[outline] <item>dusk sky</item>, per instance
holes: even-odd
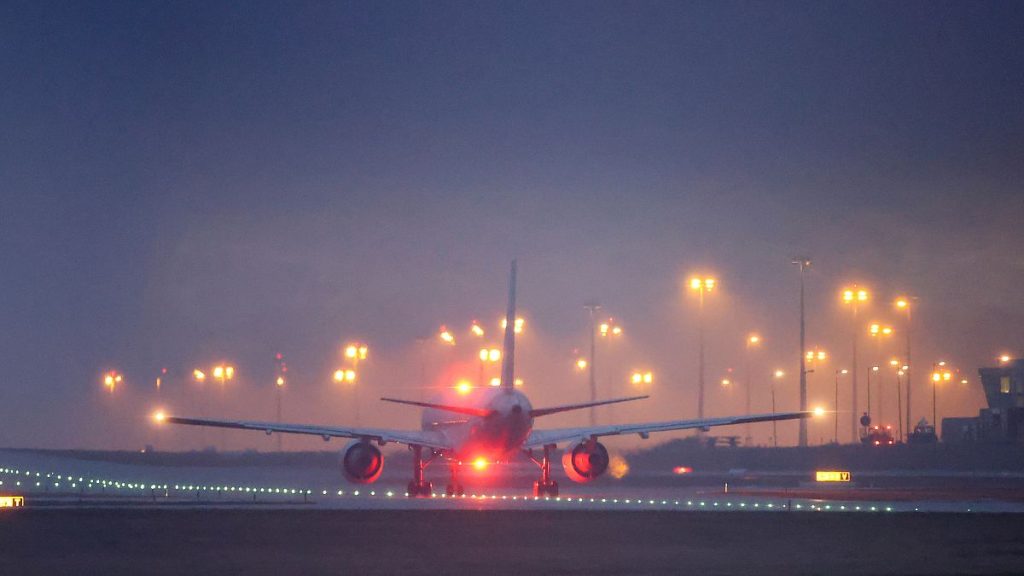
[[[807,274],[808,345],[825,347],[832,357],[811,376],[812,401],[831,398],[834,370],[849,366],[853,324],[838,300],[841,287],[856,283],[871,289],[874,301],[861,312],[861,386],[868,364],[903,353],[905,323],[890,304],[898,294],[914,295],[915,418],[931,415],[926,373],[939,358],[951,362],[971,383],[940,392],[940,415],[975,415],[984,403],[976,373],[1003,352],[1024,356],[1024,4],[1011,2],[313,2],[29,2],[0,5],[0,446],[137,448],[153,439],[144,418],[157,403],[175,412],[268,419],[273,415],[273,354],[283,351],[291,369],[285,419],[326,424],[351,422],[351,413],[330,375],[346,340],[365,341],[372,347],[361,394],[363,424],[418,427],[417,411],[371,401],[382,394],[417,397],[461,370],[476,376],[469,322],[480,318],[496,342],[510,259],[519,258],[520,306],[528,322],[518,366],[535,405],[586,400],[586,380],[572,371],[573,350],[587,343],[586,300],[597,300],[627,330],[621,342],[605,343],[601,396],[627,395],[626,373],[645,366],[657,374],[648,403],[601,414],[606,421],[696,417],[696,305],[684,282],[695,271],[715,274],[722,288],[708,297],[708,414],[741,413],[741,392],[720,387],[722,377],[742,380],[745,334],[757,330],[766,342],[755,358],[755,409],[766,410],[767,375],[778,366],[792,376],[780,384],[780,409],[796,409],[799,278],[791,257],[806,254],[815,264]],[[192,369],[222,360],[238,365],[239,380],[214,400],[187,380]],[[893,324],[898,334],[877,352],[865,328],[872,319]],[[161,440],[180,450],[203,448],[197,431]],[[110,368],[125,373],[126,383],[111,398],[100,379]],[[238,433],[231,447],[271,448],[264,435]],[[442,323],[458,331],[455,350],[446,350],[434,338]],[[153,382],[161,366],[172,372],[158,399]],[[542,422],[548,427],[583,422],[584,414]],[[812,442],[831,438],[831,427],[812,428]],[[320,441],[295,440],[290,447],[321,448]],[[839,412],[850,414],[846,381]],[[895,419],[895,392],[885,410]]]

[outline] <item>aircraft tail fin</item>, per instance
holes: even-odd
[[[502,355],[502,368],[500,385],[503,390],[510,391],[514,389],[515,379],[514,373],[515,357],[516,298],[516,285],[517,263],[513,258],[511,264],[507,310],[505,319],[504,336]]]

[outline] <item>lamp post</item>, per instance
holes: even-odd
[[[706,292],[710,292],[715,288],[717,283],[715,279],[710,277],[701,278],[699,277],[692,277],[689,284],[690,288],[698,293],[699,300],[698,317],[699,357],[698,376],[698,419],[704,419],[704,413],[705,381],[705,336],[704,313],[704,301]],[[697,434],[703,434],[699,429]]]
[[[875,340],[876,346],[876,360],[881,363],[883,354],[882,349],[882,340],[893,335],[893,328],[889,326],[884,326],[877,323],[873,323],[869,325],[868,331],[871,338]],[[880,373],[877,365],[873,367],[873,371],[876,372],[878,392],[876,396],[878,397],[878,424],[884,425],[884,373]],[[872,414],[872,409],[869,398],[867,413]]]
[[[907,431],[909,432],[911,425],[911,409],[912,377],[911,342],[912,316],[911,297],[898,297],[894,304],[897,309],[906,313],[906,318],[904,326],[905,336],[905,364],[904,373],[906,384],[906,404],[905,409],[906,413]]]
[[[479,358],[480,362],[478,382],[477,385],[480,387],[484,386],[485,382],[485,363],[495,363],[501,361],[501,350],[498,348],[481,348],[479,352]]]
[[[897,399],[898,429],[900,440],[901,442],[905,441],[903,425],[903,414],[901,402],[902,402],[902,378],[905,374],[905,372],[902,368],[896,370],[897,392]]]
[[[848,369],[837,369],[835,372],[835,387],[834,410],[834,437],[833,442],[838,445],[838,422],[839,404],[838,406],[839,398],[839,381],[840,375],[844,375],[848,374]]]
[[[747,336],[745,347],[746,352],[745,357],[745,375],[746,379],[745,388],[745,413],[750,416],[751,413],[752,380],[751,363],[751,352],[753,348],[759,347],[762,341],[761,337],[757,333],[753,333]],[[745,438],[744,443],[748,446],[752,444],[751,423],[745,424]]]
[[[600,309],[600,305],[595,303],[584,304],[584,308],[588,310],[591,320],[589,361],[585,366],[588,371],[588,379],[591,401],[597,401],[596,366],[596,342],[598,338],[602,339],[617,338],[623,334],[623,329],[610,317],[598,324],[596,318],[596,311]],[[589,407],[590,424],[594,425],[596,418],[595,407]],[[577,363],[578,368],[584,368]]]
[[[227,392],[226,381],[233,380],[235,371],[234,366],[222,363],[211,368],[213,376],[220,384],[221,394],[221,402],[226,406],[227,402],[226,397]],[[227,429],[223,428],[220,434],[221,449],[226,449]]]
[[[336,369],[333,374],[333,379],[335,382],[340,384],[345,383],[355,385],[357,378],[357,374],[355,370],[351,369]],[[359,405],[357,401],[353,402],[354,414],[354,419],[357,426],[359,421]],[[353,389],[353,398],[358,399]]]
[[[879,366],[874,365],[870,367],[867,377],[867,409],[865,413],[870,421],[871,410],[871,394],[872,384],[871,380],[872,374],[878,374],[879,370]],[[866,426],[870,426],[870,423]]]
[[[772,373],[771,388],[771,402],[772,414],[776,414],[776,404],[775,383],[785,375],[784,371],[780,370],[776,370]],[[774,447],[778,447],[777,434],[777,420],[772,420],[772,438]]]
[[[346,380],[351,383],[354,383],[360,362],[366,360],[368,356],[368,347],[365,343],[353,342],[346,345],[344,351],[344,356],[351,365],[351,370],[345,370]],[[359,401],[360,391],[359,387],[353,386],[353,397],[355,424],[356,426],[360,425],[360,420]],[[442,340],[450,345],[454,345],[455,342],[454,337],[443,325],[440,336]],[[444,334],[448,334],[449,338],[445,338]],[[351,371],[351,378],[348,377]]]
[[[807,375],[804,355],[805,343],[805,289],[804,278],[805,272],[811,265],[810,259],[805,257],[793,259],[791,263],[799,267],[800,277],[800,295],[799,299],[800,319],[800,333],[799,337],[800,365],[799,393],[800,397],[799,407],[800,411],[807,411]],[[799,419],[799,433],[798,446],[807,447],[807,419]]]
[[[805,366],[803,371],[805,378],[804,384],[806,385],[806,375],[815,372],[817,366],[828,358],[828,355],[826,351],[816,347],[801,355],[802,364]],[[806,364],[810,365],[811,369],[806,369]],[[805,400],[806,402],[806,395],[804,395]]]
[[[283,391],[286,381],[287,366],[282,353],[276,353],[275,358],[276,374],[275,381],[276,403],[276,419],[279,426],[282,422],[282,413]],[[283,450],[283,434],[278,433],[276,440],[278,453]]]
[[[853,336],[852,345],[851,388],[851,442],[856,442],[858,437],[857,431],[858,423],[858,404],[857,354],[857,345],[859,337],[859,327],[857,321],[859,306],[867,302],[869,298],[869,292],[856,286],[844,289],[841,295],[843,304],[850,306],[852,313]]]
[[[584,308],[588,311],[590,320],[589,343],[589,360],[588,381],[590,397],[590,402],[596,402],[596,382],[595,367],[597,323],[596,316],[597,311],[601,309],[600,305],[594,302],[584,304]],[[591,426],[595,425],[596,419],[595,407],[591,406],[589,409],[589,421]]]
[[[937,438],[939,429],[937,418],[937,387],[940,382],[949,382],[952,378],[952,372],[945,368],[945,362],[941,362],[933,367],[932,380],[932,405],[933,419],[932,424],[936,432]]]

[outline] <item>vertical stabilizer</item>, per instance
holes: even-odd
[[[515,378],[514,374],[515,354],[516,297],[516,283],[517,263],[514,259],[511,264],[508,302],[506,315],[502,357],[501,387],[510,392],[514,387]]]

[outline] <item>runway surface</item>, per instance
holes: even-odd
[[[5,574],[333,574],[450,574],[467,575],[558,574],[573,575],[676,574],[1008,574],[1024,572],[1024,541],[1015,515],[965,514],[806,514],[626,512],[543,510],[524,511],[386,510],[71,509],[55,510],[25,508],[0,514],[0,573]]]

